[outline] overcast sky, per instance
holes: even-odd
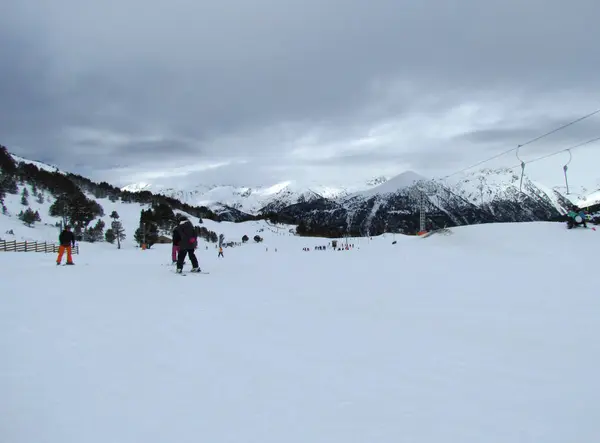
[[[16,154],[54,164],[65,169],[119,185],[142,181],[186,187],[201,183],[261,185],[289,179],[327,184],[350,183],[411,170],[430,177],[450,173],[524,142],[600,107],[599,0],[458,0],[450,2],[443,0],[252,0],[106,0],[98,2],[79,0],[4,0],[0,16],[0,142]],[[600,136],[600,114],[523,149],[525,160]],[[576,151],[569,170],[581,181],[597,181],[600,144]],[[560,183],[566,154],[536,164],[536,178]],[[513,166],[519,162],[512,153],[486,166]]]

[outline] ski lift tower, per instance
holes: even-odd
[[[419,232],[424,232],[425,230],[425,219],[426,221],[425,215],[426,211],[425,206],[425,194],[423,193],[421,194],[420,207],[420,227]]]
[[[431,198],[437,195],[435,189],[429,189],[425,189],[420,191],[420,215],[419,220],[420,224],[419,229],[419,234],[426,232],[427,228],[426,223],[426,216],[428,207],[431,205]]]

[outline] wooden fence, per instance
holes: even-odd
[[[8,241],[0,240],[0,252],[35,252],[54,253],[58,253],[59,245],[52,243],[42,242],[26,242]],[[79,249],[77,244],[72,250],[73,254],[79,254]]]

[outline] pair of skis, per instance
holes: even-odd
[[[171,271],[177,275],[183,276],[187,276],[189,274],[204,274],[206,275],[211,273],[204,271],[197,272],[187,271],[183,271],[180,273],[179,273],[175,270],[173,270]]]
[[[197,272],[187,271],[183,271],[180,273],[177,272],[176,269],[171,269],[170,271],[178,275],[185,276],[189,274],[204,274],[206,275],[211,273],[204,271]],[[172,266],[174,266],[174,264],[169,265]],[[185,265],[185,262],[184,263]]]
[[[178,275],[185,276],[188,274],[203,274],[207,275],[211,273],[204,271],[199,272],[183,271],[182,273],[178,273],[177,274],[176,269],[170,269],[170,271]],[[164,264],[164,266],[168,266],[173,268],[175,267],[175,263],[170,263],[172,264]],[[184,262],[184,266],[186,263],[187,262]]]

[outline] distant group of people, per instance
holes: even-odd
[[[354,244],[338,245],[336,244],[338,243],[330,243],[329,246],[315,246],[312,250],[317,251],[325,251],[329,248],[330,248],[335,251],[349,250],[354,248]],[[305,247],[304,246],[303,251],[311,251],[310,247]]]

